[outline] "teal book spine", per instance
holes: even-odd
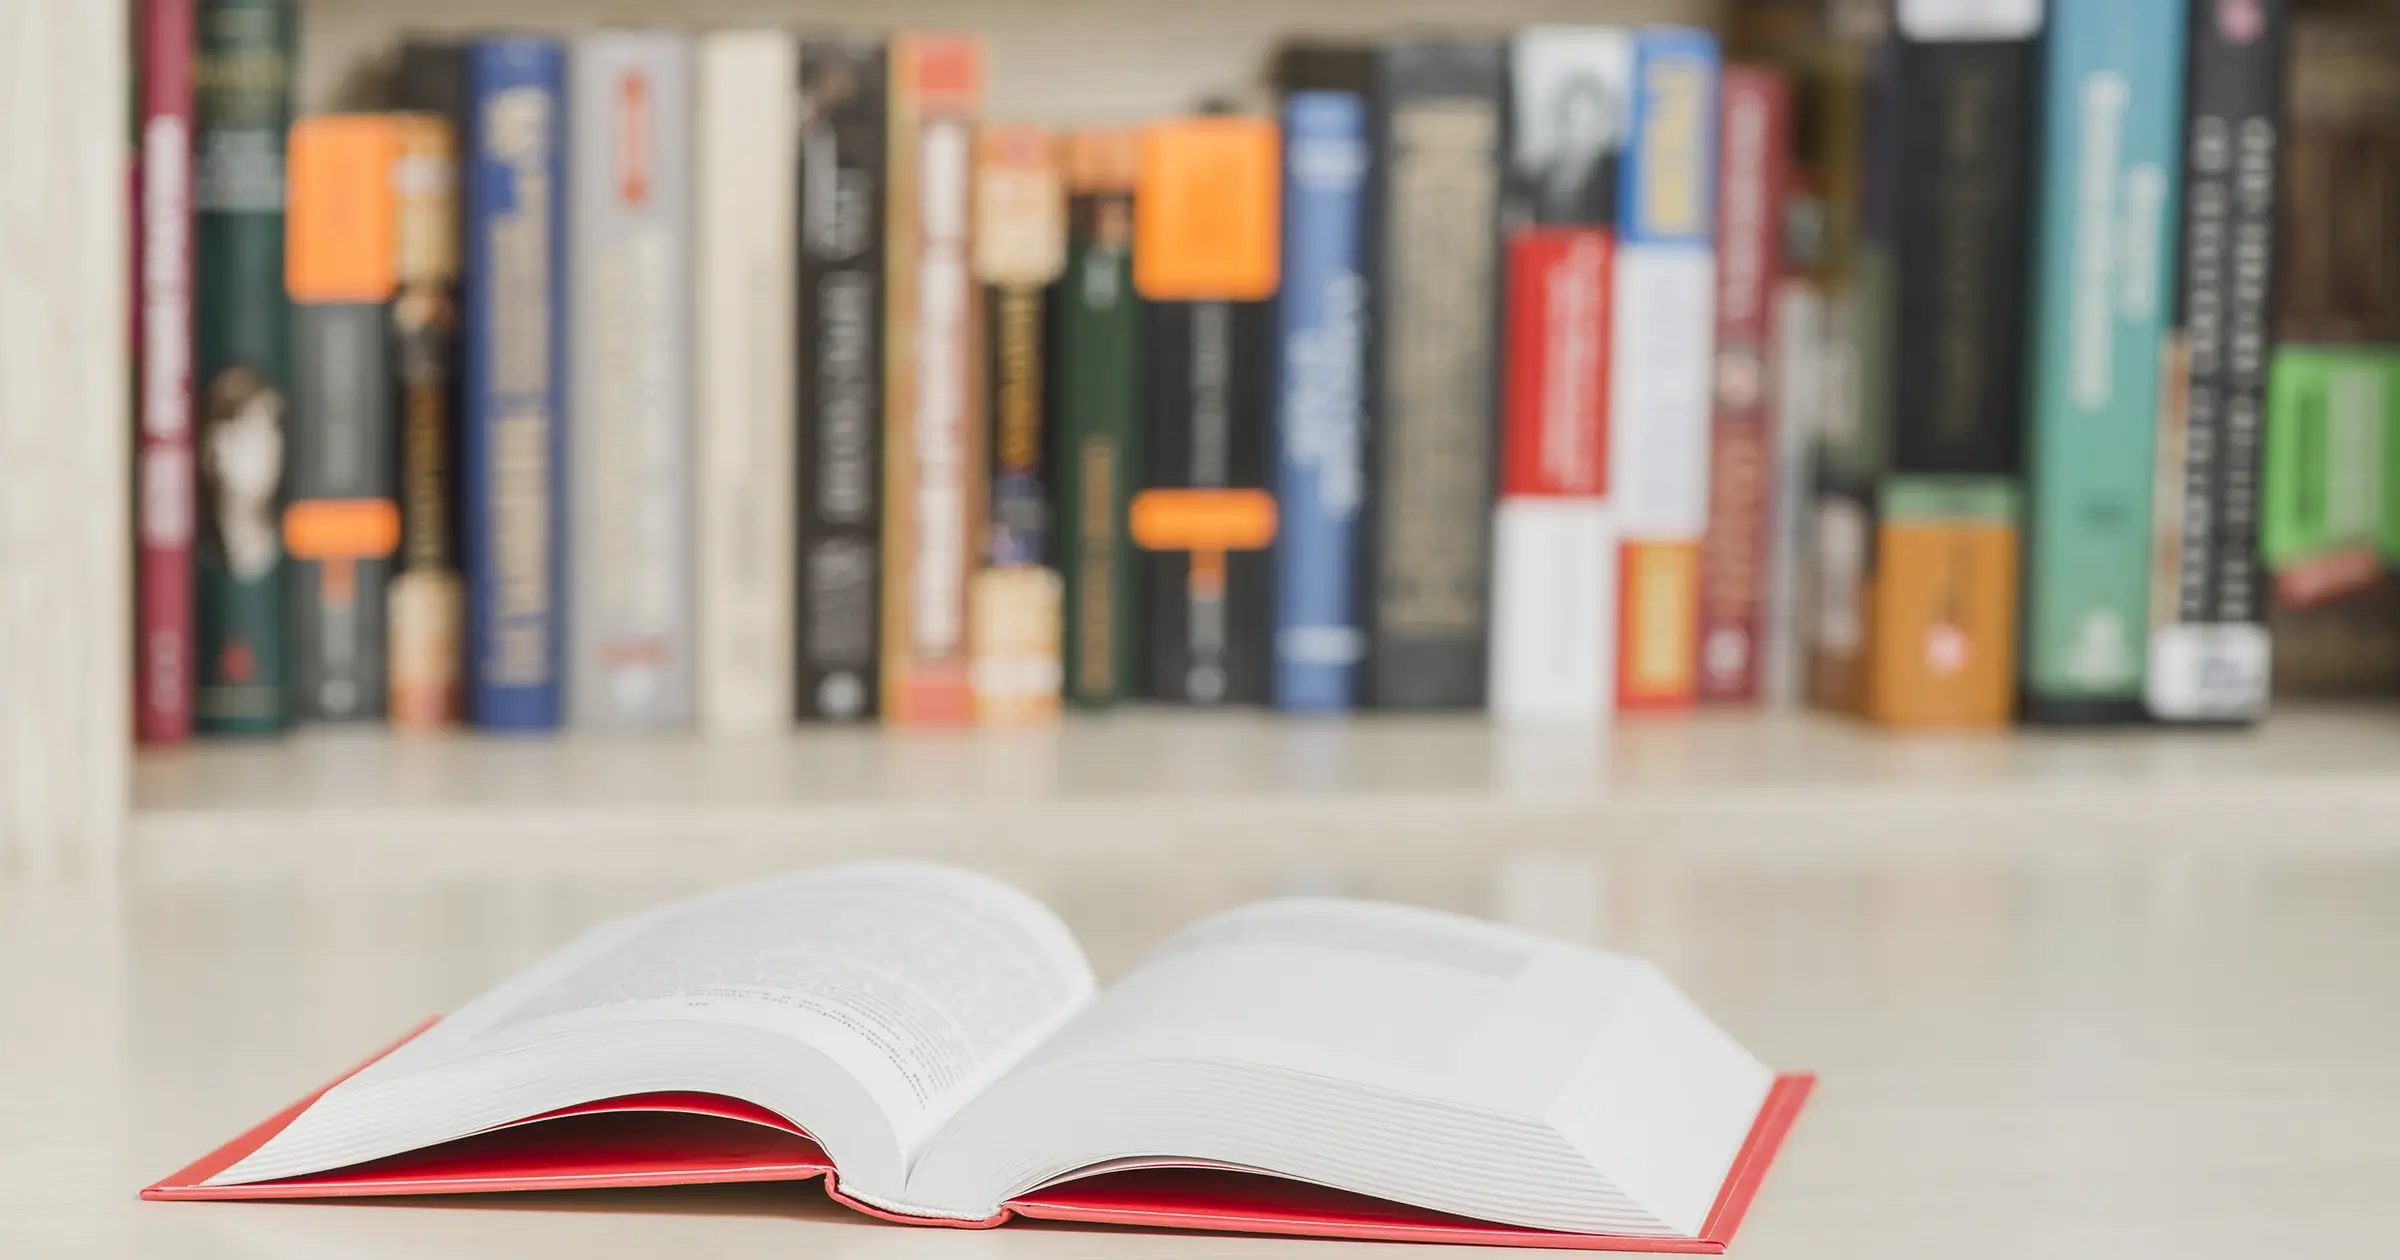
[[[2031,520],[2025,593],[2024,712],[2029,720],[2077,723],[2139,720],[2143,714],[2155,445],[2178,221],[2187,0],[2062,0],[2052,5],[2046,58],[2032,319],[2029,412]]]

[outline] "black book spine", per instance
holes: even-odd
[[[2189,17],[2182,234],[2159,451],[2152,637],[2146,700],[2151,717],[2174,722],[2249,722],[2262,718],[2269,696],[2270,639],[2264,624],[2266,585],[2259,548],[2261,468],[2267,377],[2276,342],[2276,247],[2284,149],[2284,71],[2289,15],[2287,0],[2263,0],[2251,9],[2193,0]]]
[[[800,329],[798,713],[803,720],[859,720],[875,716],[879,688],[882,392],[887,125],[886,56],[880,43],[811,42],[801,52],[802,127],[800,141]]]
[[[1485,703],[1490,622],[1490,536],[1496,481],[1499,297],[1498,217],[1504,133],[1504,48],[1493,42],[1427,40],[1394,42],[1383,50],[1379,70],[1375,176],[1369,181],[1371,301],[1367,467],[1366,703],[1389,708],[1476,708]]]
[[[1904,473],[2015,475],[2021,470],[2032,147],[2028,132],[2038,115],[2037,43],[2031,40],[1901,42],[1887,125],[1899,128],[1891,225],[1899,280],[1893,323],[1892,471]]]
[[[1268,485],[1269,443],[1265,371],[1269,305],[1263,302],[1158,301],[1148,306],[1146,340],[1153,353],[1144,383],[1148,420],[1148,486],[1155,488],[1264,488]],[[1154,699],[1202,705],[1266,703],[1270,694],[1273,570],[1270,550],[1213,553],[1154,551],[1143,555],[1148,638],[1147,694]]]

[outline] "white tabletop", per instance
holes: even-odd
[[[1181,922],[1280,889],[1340,890],[1467,910],[1652,956],[1740,1039],[1776,1066],[1819,1070],[1823,1081],[1733,1249],[1744,1260],[1885,1256],[1930,1260],[2110,1260],[2383,1253],[2400,1226],[2400,818],[2358,818],[2391,843],[2310,845],[2271,835],[2067,849],[1831,847],[1758,859],[1733,848],[1689,857],[1647,849],[1516,848],[1508,837],[1376,862],[1349,845],[1328,857],[1296,837],[1281,858],[1178,877],[1170,863],[1048,867],[1024,853],[991,864],[1058,906],[1111,975]],[[360,880],[329,852],[323,874],[0,888],[0,1255],[150,1258],[765,1255],[798,1258],[1363,1254],[1359,1245],[1037,1227],[968,1234],[871,1224],[829,1205],[814,1185],[457,1200],[456,1206],[145,1204],[134,1192],[333,1075],[426,1015],[452,1006],[592,921],[724,878],[698,868],[675,880],[520,874]]]

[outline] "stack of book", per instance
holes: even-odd
[[[1131,699],[1197,706],[1485,710],[1507,720],[1594,725],[1616,713],[1812,698],[1892,725],[2255,720],[2270,694],[2269,591],[2377,585],[2400,528],[2382,518],[2382,353],[2291,348],[2310,312],[2374,322],[2359,270],[2307,232],[2274,246],[2287,161],[2299,198],[2385,118],[2298,86],[2287,141],[2284,4],[2146,0],[1900,7],[1829,30],[1818,4],[1737,5],[1731,66],[1704,30],[1591,26],[1284,45],[1264,69],[1262,103],[1115,128],[1059,129],[983,116],[983,49],[972,35],[636,30],[410,41],[394,53],[376,112],[294,117],[290,0],[143,0],[137,233],[142,540],[137,733],[153,742],[322,721],[763,732],[806,721],[1016,725]],[[2377,39],[2301,38],[2302,55],[2394,65]]]

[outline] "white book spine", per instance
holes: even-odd
[[[699,712],[704,729],[718,733],[766,733],[793,721],[796,657],[796,524],[797,44],[780,32],[728,31],[702,36],[698,56],[697,362],[699,370]]]
[[[1617,652],[1615,645],[1618,540],[1606,500],[1597,497],[1530,497],[1502,498],[1495,515],[1494,631],[1489,701],[1495,718],[1508,723],[1596,726],[1607,723],[1614,707]]]
[[[570,509],[569,721],[578,727],[655,728],[685,725],[693,717],[693,398],[690,337],[692,134],[690,45],[673,32],[602,30],[577,38],[570,62],[569,234],[576,301],[570,309]]]

